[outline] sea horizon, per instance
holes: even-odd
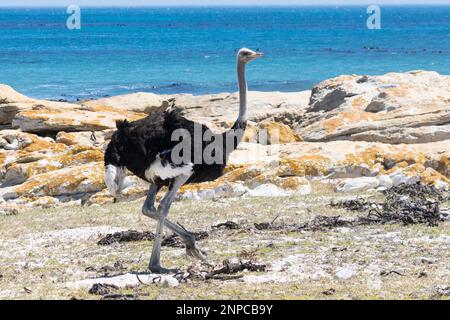
[[[107,9],[110,8],[168,8],[166,7],[175,8],[216,8],[220,7],[229,8],[283,8],[322,7],[363,7],[367,9],[368,5],[360,4],[347,4],[343,5],[337,4],[298,4],[294,5],[290,4],[266,5],[242,4],[238,5],[228,4],[195,5],[197,4],[182,5],[178,4],[174,5],[167,4],[169,5],[106,5],[108,6],[100,5],[79,5],[83,8],[96,8],[94,9],[103,8]],[[382,4],[378,6],[383,7],[446,7],[450,6],[450,2],[449,4],[436,3],[418,4],[410,3],[412,4]],[[17,5],[13,6],[0,4],[0,8],[50,8],[67,8],[67,6],[61,5],[56,6],[34,5]]]
[[[112,6],[106,7],[82,6],[81,30],[66,29],[67,7],[42,7],[34,6],[0,7],[0,67],[2,71],[1,83],[8,84],[21,93],[36,98],[73,101],[144,91],[160,94],[190,93],[196,95],[236,91],[235,68],[235,53],[242,46],[265,52],[267,57],[248,66],[249,89],[257,91],[280,91],[287,92],[307,90],[320,81],[344,74],[360,74],[379,75],[389,72],[403,72],[421,69],[450,75],[450,5],[381,5],[381,30],[369,30],[365,24],[368,18],[365,5],[244,6]]]

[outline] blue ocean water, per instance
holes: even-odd
[[[249,87],[253,90],[270,91],[295,91],[307,89],[321,80],[343,74],[381,74],[392,71],[405,71],[417,69],[435,70],[443,74],[450,74],[450,6],[416,6],[402,7],[381,7],[381,30],[369,30],[366,26],[367,15],[365,7],[218,7],[200,8],[196,7],[162,8],[81,8],[81,30],[69,30],[65,27],[68,16],[65,8],[0,8],[0,83],[7,83],[19,91],[32,97],[71,100],[92,98],[141,91],[160,93],[186,93],[201,94],[236,90],[235,77],[235,54],[237,49],[245,46],[265,52],[266,57],[253,63],[248,70]]]

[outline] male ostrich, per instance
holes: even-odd
[[[239,89],[239,101],[240,105],[238,117],[231,129],[222,134],[215,134],[207,127],[184,118],[177,110],[153,111],[148,117],[134,122],[122,121],[117,121],[117,130],[113,135],[105,153],[105,182],[110,193],[116,197],[120,195],[127,169],[137,176],[150,183],[148,194],[142,209],[143,214],[158,221],[149,267],[150,271],[156,273],[165,273],[173,271],[160,266],[160,252],[163,227],[165,226],[181,237],[185,244],[187,255],[205,260],[205,254],[195,246],[195,236],[179,225],[170,221],[167,217],[171,204],[179,188],[186,183],[194,183],[214,180],[222,175],[229,155],[237,146],[241,139],[247,123],[246,114],[247,83],[245,77],[245,65],[264,54],[244,48],[237,53],[237,73]],[[173,141],[173,132],[182,128],[191,137],[195,137],[195,131],[200,127],[202,140],[190,144],[190,153],[184,154],[183,161],[174,161],[173,152],[180,141]],[[217,161],[198,161],[198,155],[209,148],[214,141],[222,141],[218,149],[210,153]],[[154,205],[156,195],[163,186],[168,186],[168,191],[161,201],[157,210]],[[228,143],[231,136],[232,142],[230,147]],[[206,136],[210,137],[209,141],[204,141]]]

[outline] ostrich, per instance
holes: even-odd
[[[221,176],[230,153],[235,150],[241,139],[247,123],[246,113],[247,101],[247,85],[245,77],[245,70],[246,64],[264,55],[243,47],[237,54],[237,72],[239,91],[239,114],[231,129],[221,134],[215,134],[206,126],[192,121],[185,118],[175,109],[160,110],[152,112],[148,117],[132,122],[125,121],[116,121],[117,129],[106,149],[104,158],[105,168],[105,180],[108,190],[115,198],[119,196],[122,190],[127,169],[140,178],[150,183],[148,193],[142,209],[143,214],[157,221],[157,225],[149,267],[150,271],[154,273],[167,273],[177,271],[163,268],[160,263],[160,253],[163,227],[166,227],[179,236],[185,244],[187,255],[206,261],[206,254],[197,248],[194,235],[178,224],[173,223],[167,218],[171,204],[179,188],[184,184],[211,181]],[[182,150],[183,161],[174,161],[173,153],[179,142],[173,140],[173,133],[180,129],[185,130],[191,138],[195,135],[194,131],[199,128],[201,132],[202,141],[189,144],[190,148]],[[218,148],[213,149],[211,156],[220,160],[212,162],[198,161],[194,158],[211,147],[211,143],[221,141]],[[164,186],[168,186],[168,191],[160,202],[157,210],[154,204],[157,193]],[[204,141],[206,136],[210,137],[210,141]],[[228,144],[231,139],[232,143]]]

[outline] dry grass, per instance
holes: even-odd
[[[315,185],[313,194],[301,197],[275,198],[236,198],[217,201],[182,201],[174,204],[170,217],[192,231],[209,230],[210,237],[197,243],[208,252],[211,264],[219,264],[225,259],[250,254],[256,262],[271,264],[267,272],[257,273],[243,272],[243,279],[230,281],[196,280],[171,287],[155,284],[122,289],[118,292],[138,294],[140,299],[227,299],[231,298],[262,299],[407,299],[449,298],[436,294],[438,286],[450,286],[449,256],[450,252],[450,230],[448,221],[438,227],[389,225],[345,228],[313,232],[259,231],[252,227],[254,223],[276,220],[277,224],[301,223],[319,215],[334,215],[351,216],[356,214],[328,206],[329,200],[345,196],[332,193],[326,188]],[[96,245],[101,234],[123,229],[154,230],[156,223],[140,214],[141,201],[96,207],[34,210],[14,216],[0,216],[0,298],[27,299],[96,299],[100,297],[89,294],[87,289],[68,289],[65,283],[98,276],[102,273],[90,270],[113,265],[119,260],[125,269],[115,273],[145,272],[151,248],[151,241],[123,243],[106,246]],[[165,266],[186,268],[198,262],[186,258],[183,248],[163,247],[162,258]],[[237,230],[211,231],[211,226],[232,219],[242,227]],[[357,274],[346,280],[336,278],[336,272],[343,268],[353,269]],[[334,289],[329,296],[323,292]],[[399,272],[386,275],[380,275],[391,271]]]

